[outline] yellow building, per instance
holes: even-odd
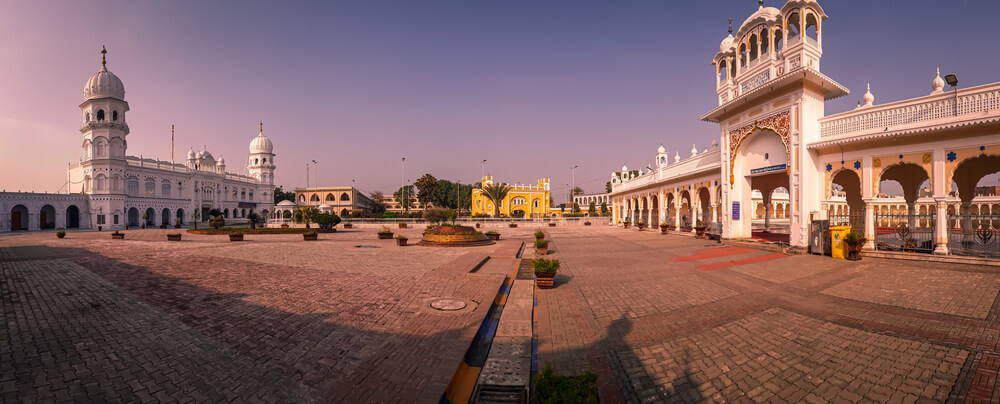
[[[500,203],[499,210],[501,217],[550,217],[553,213],[549,206],[551,202],[550,195],[550,182],[548,178],[538,180],[537,185],[507,184],[511,189],[505,199]],[[472,189],[472,214],[493,216],[495,212],[492,201],[482,195],[482,189]],[[487,176],[482,179],[483,186],[493,184],[492,176]]]

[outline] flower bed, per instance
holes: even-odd
[[[239,231],[245,234],[301,234],[310,231],[315,231],[319,233],[332,233],[336,232],[336,229],[316,229],[294,228],[259,228],[255,229],[243,228],[234,228],[230,229],[221,229],[217,230],[213,229],[188,229],[187,233],[191,234],[210,235],[228,235],[232,231]]]

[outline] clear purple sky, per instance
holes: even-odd
[[[108,68],[124,80],[129,104],[129,154],[170,159],[170,124],[176,124],[176,160],[182,160],[191,145],[226,157],[230,170],[239,170],[260,119],[278,154],[277,183],[288,188],[305,185],[305,161],[316,159],[322,185],[350,185],[353,178],[362,190],[394,191],[400,184],[400,157],[406,157],[406,177],[412,180],[425,173],[466,183],[478,181],[482,158],[497,181],[530,183],[549,176],[557,194],[570,179],[570,167],[577,164],[576,183],[589,192],[600,192],[611,171],[626,163],[632,168],[649,164],[659,144],[684,156],[695,142],[701,150],[719,134],[716,126],[697,119],[716,105],[711,60],[726,32],[726,18],[732,17],[737,25],[757,9],[756,0],[586,1],[581,0],[268,2],[164,1],[10,2],[0,14],[0,78],[0,189],[55,191],[64,185],[66,163],[80,160],[79,110],[84,82],[99,69],[101,44],[108,46]],[[827,114],[852,109],[869,81],[878,104],[928,94],[935,67],[959,76],[961,88],[997,81],[1000,2],[993,0],[825,1],[820,1],[831,17],[824,26],[823,72],[853,90],[851,96],[827,103]],[[781,7],[783,1],[767,0],[765,6]]]

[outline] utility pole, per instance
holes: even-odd
[[[406,184],[404,179],[405,177],[405,157],[402,157],[401,168],[401,188],[400,192],[401,194],[401,198],[400,202],[407,213],[409,206],[406,196]]]
[[[307,176],[306,180],[307,180],[306,188],[309,188],[309,183],[310,185],[309,178],[309,164],[307,161],[306,165],[307,173],[306,171]]]
[[[487,161],[485,158],[483,161],[482,159],[482,169],[481,180],[485,178],[485,165]],[[481,188],[483,185],[481,181],[481,183]]]
[[[318,164],[316,160],[312,160],[314,173],[314,178],[316,178],[317,182],[316,181],[317,185],[319,184],[318,177],[318,170],[317,166]]]
[[[575,169],[578,168],[578,165],[574,165],[571,169],[572,175],[572,186],[570,190],[570,201],[569,201],[572,205],[573,201],[573,198],[575,190]]]

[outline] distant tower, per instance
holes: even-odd
[[[269,185],[273,185],[273,174],[275,168],[272,142],[262,134],[262,123],[260,123],[260,133],[250,142],[247,163],[247,168],[249,175],[257,179],[260,184]]]
[[[670,160],[669,155],[666,151],[662,144],[657,149],[656,159],[656,163],[657,167],[663,167],[668,165]]]
[[[84,90],[85,101],[80,106],[83,121],[80,131],[83,135],[83,149],[84,181],[83,192],[104,194],[121,191],[123,179],[121,175],[124,171],[127,142],[126,137],[129,133],[129,128],[125,120],[125,114],[129,109],[128,103],[124,100],[125,90],[122,81],[106,67],[106,49],[102,47],[102,68],[87,81]]]

